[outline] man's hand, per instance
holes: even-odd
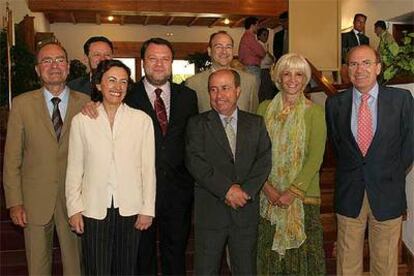
[[[145,215],[140,215],[140,213],[137,217],[136,223],[135,224],[135,228],[142,231],[145,230],[146,230],[151,226],[153,219],[153,217]]]
[[[83,115],[85,115],[93,119],[95,119],[97,118],[99,114],[98,115],[97,107],[102,103],[98,102],[95,102],[91,101],[87,103],[83,106],[83,107],[81,111]]]
[[[295,198],[295,196],[288,190],[282,193],[282,194],[279,198],[276,204],[278,206],[281,208],[286,209],[290,206]]]
[[[279,199],[281,195],[277,190],[277,189],[272,186],[266,182],[263,187],[263,191],[268,201],[271,205],[275,206]]]
[[[247,193],[243,191],[239,184],[233,184],[229,189],[226,195],[226,199],[225,200],[226,204],[230,206],[234,209],[236,209],[245,205],[250,198],[250,197]]]
[[[84,232],[84,224],[82,215],[80,212],[73,215],[69,218],[69,223],[71,227],[71,230],[76,232],[78,234],[83,234]]]
[[[24,227],[26,226],[27,222],[26,212],[23,206],[24,205],[17,205],[10,208],[10,216],[14,224],[19,226]]]

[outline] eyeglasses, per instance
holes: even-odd
[[[371,65],[376,64],[378,63],[376,61],[366,60],[365,60],[360,63],[356,62],[350,62],[348,63],[348,67],[351,69],[355,69],[359,66],[360,66],[364,69],[366,69],[370,67]]]
[[[60,65],[66,63],[67,61],[65,57],[58,57],[54,58],[45,58],[39,61],[38,63],[40,64],[47,65],[51,65],[53,63],[57,63],[55,64]]]

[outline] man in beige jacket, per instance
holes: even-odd
[[[8,122],[4,164],[4,185],[6,205],[10,210],[10,215],[13,223],[24,228],[24,233],[29,275],[51,275],[52,263],[53,234],[55,228],[60,242],[63,269],[63,274],[68,275],[80,275],[79,241],[76,235],[70,230],[65,203],[65,192],[64,188],[70,124],[72,118],[90,98],[86,95],[70,90],[66,85],[66,78],[69,72],[69,65],[65,49],[57,43],[48,43],[41,47],[37,54],[37,64],[35,69],[43,84],[41,89],[25,93],[15,98]]]
[[[215,71],[221,69],[230,69],[230,65],[233,60],[233,51],[234,43],[232,37],[224,31],[220,31],[212,34],[210,37],[208,49],[208,53],[211,59],[212,67],[193,76],[186,80],[186,85],[190,88],[196,91],[198,100],[198,106],[200,114],[211,109],[208,88],[208,79],[210,74]],[[240,109],[244,111],[255,113],[258,105],[258,95],[259,85],[254,75],[241,70],[235,70],[239,73],[241,80],[241,94],[238,100],[237,104]]]

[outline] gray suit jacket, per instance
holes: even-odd
[[[256,113],[259,101],[258,100],[258,94],[259,86],[254,75],[240,70],[235,70],[240,74],[241,84],[241,94],[238,100],[238,106],[241,110],[249,112]],[[211,110],[209,94],[208,89],[208,80],[209,76],[212,72],[211,68],[207,70],[199,73],[187,79],[185,84],[190,88],[196,91],[198,102],[198,107],[200,113]]]
[[[335,211],[342,215],[355,218],[359,215],[365,191],[366,191],[371,209],[376,219],[382,221],[399,217],[406,209],[405,178],[407,170],[412,164],[414,156],[414,105],[413,98],[408,90],[380,86],[378,97],[377,127],[371,144],[365,157],[361,153],[351,130],[352,94],[352,89],[328,98],[326,105],[326,115],[328,134],[333,146],[337,161],[335,193]]]
[[[186,136],[186,164],[190,172],[196,180],[195,193],[195,223],[197,227],[216,229],[233,224],[243,227],[258,223],[259,213],[259,191],[267,178],[271,168],[271,143],[263,119],[259,116],[238,110],[236,154],[234,159],[221,121],[217,112],[212,110],[191,118],[188,124]],[[237,183],[253,198],[242,208],[235,210],[225,204],[225,195],[233,183]]]

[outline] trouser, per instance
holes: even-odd
[[[138,253],[138,249],[141,232],[134,226],[137,219],[137,215],[124,217],[119,214],[118,208],[108,208],[106,217],[102,220],[84,217],[84,232],[82,236],[82,249],[85,275],[136,275],[136,261]]]
[[[362,275],[363,271],[363,253],[365,230],[368,223],[368,234],[370,257],[370,269],[371,275],[380,275],[389,276],[398,274],[398,246],[401,230],[402,216],[397,218],[384,221],[377,221],[373,215],[368,202],[367,196],[365,193],[359,217],[355,218],[347,217],[337,214],[338,229],[337,246],[337,275]]]

